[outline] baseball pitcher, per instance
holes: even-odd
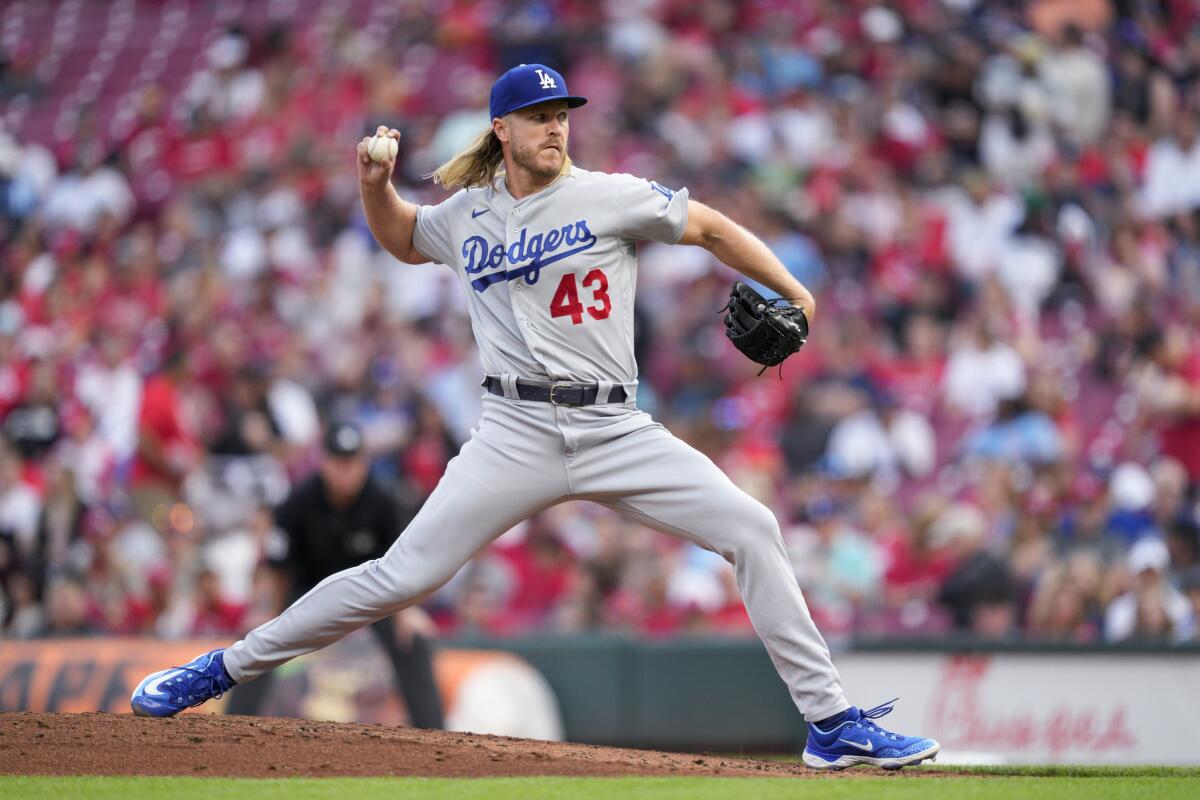
[[[731,562],[748,615],[810,729],[803,759],[811,767],[834,770],[859,763],[896,768],[934,758],[940,747],[933,739],[896,735],[875,724],[893,705],[861,710],[847,701],[827,647],[805,606],[772,511],[742,491],[710,461],[636,408],[637,372],[632,345],[638,240],[700,246],[740,273],[776,291],[785,301],[765,301],[744,284],[734,285],[725,322],[733,343],[763,365],[777,363],[801,346],[815,315],[815,300],[757,237],[687,194],[631,175],[593,172],[575,167],[568,156],[570,111],[587,101],[569,94],[562,75],[544,64],[513,67],[496,81],[490,95],[491,126],[470,147],[433,172],[434,181],[459,190],[437,206],[417,206],[399,197],[391,182],[393,148],[358,144],[358,173],[367,222],[380,244],[404,263],[438,262],[453,270],[461,283],[484,370],[482,418],[422,509],[383,557],[330,576],[273,619],[233,645],[144,678],[132,696],[134,713],[169,717],[417,602],[448,580],[475,553],[518,522],[556,503],[579,499],[597,502],[631,519],[715,551]],[[380,128],[376,136],[400,139],[397,131]]]

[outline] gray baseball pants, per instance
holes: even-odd
[[[415,603],[445,583],[480,549],[522,520],[554,504],[575,499],[596,501],[631,519],[719,553],[734,566],[737,584],[750,618],[801,713],[809,722],[827,718],[849,707],[827,646],[812,620],[786,554],[777,521],[766,507],[739,489],[712,461],[675,437],[631,403],[568,407],[485,394],[480,422],[418,514],[383,557],[330,576],[271,621],[264,623],[225,651],[225,668],[236,682],[248,681],[291,659],[329,645],[353,631]]]

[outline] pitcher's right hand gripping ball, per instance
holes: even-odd
[[[362,138],[357,147],[357,158],[359,178],[365,188],[374,189],[382,189],[390,180],[398,150],[398,146],[401,135],[399,130],[378,126],[375,136]]]
[[[729,302],[722,310],[727,312],[724,317],[727,337],[742,353],[765,369],[780,364],[804,345],[809,332],[809,326],[804,311],[782,298],[767,300],[751,287],[739,281],[731,289]]]

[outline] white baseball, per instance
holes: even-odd
[[[393,137],[385,135],[376,135],[371,138],[368,144],[368,153],[372,160],[379,162],[386,160],[390,160],[394,161],[398,152],[398,141]]]

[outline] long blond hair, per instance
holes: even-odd
[[[504,161],[501,142],[491,127],[480,133],[468,147],[458,153],[427,176],[440,185],[447,188],[466,188],[485,187],[491,185],[497,174],[501,173]],[[572,161],[565,152],[560,176],[570,169]]]

